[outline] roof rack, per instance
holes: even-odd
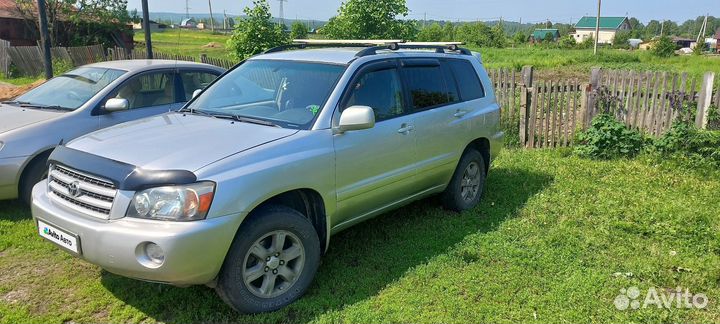
[[[460,42],[407,42],[403,40],[322,40],[300,39],[295,39],[292,44],[280,46],[267,50],[264,54],[279,52],[291,49],[303,49],[309,47],[327,47],[332,46],[355,47],[361,47],[365,48],[356,54],[357,58],[370,55],[375,55],[380,50],[385,50],[396,51],[402,49],[433,49],[438,53],[445,53],[446,50],[457,52],[463,55],[472,55],[472,52],[467,49],[458,47],[466,43]]]

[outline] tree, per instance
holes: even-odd
[[[676,48],[676,44],[668,36],[664,36],[658,39],[651,49],[652,54],[659,57],[670,57],[674,55]]]
[[[630,31],[618,31],[615,36],[614,36],[612,45],[616,48],[629,49],[630,45],[629,41],[632,37],[630,36],[632,36]]]
[[[492,47],[493,43],[492,34],[492,29],[485,24],[481,22],[476,22],[474,23],[465,23],[459,26],[456,30],[456,38],[460,41],[477,46],[482,47]]]
[[[237,59],[243,60],[249,57],[263,52],[271,48],[289,43],[288,35],[283,30],[282,26],[272,23],[270,9],[267,0],[253,0],[253,7],[245,7],[244,12],[246,17],[238,22],[231,37],[227,42],[227,48],[231,49],[231,56]]]
[[[46,0],[46,11],[51,42],[52,46],[67,45],[83,45],[103,43],[113,43],[111,34],[118,30],[117,26],[126,24],[131,21],[127,8],[127,0]],[[15,0],[16,7],[25,20],[28,27],[39,39],[39,31],[35,23],[37,14],[36,0]],[[60,34],[71,36],[68,40]],[[64,43],[69,40],[69,44]]]
[[[577,44],[575,40],[572,35],[567,35],[560,38],[559,42],[559,46],[564,49],[570,49],[574,48]]]
[[[515,45],[519,45],[526,44],[528,40],[528,36],[524,33],[522,32],[518,32],[513,36],[512,40]]]
[[[450,42],[456,40],[455,30],[455,26],[451,23],[447,21],[443,27],[443,34],[442,41],[446,41]]]
[[[506,47],[507,43],[507,37],[505,33],[504,28],[502,24],[497,24],[491,28],[491,42],[490,46],[493,47],[498,48],[502,48]]]
[[[551,43],[555,41],[555,34],[551,32],[547,32],[544,37],[542,41],[546,43]]]
[[[417,32],[417,28],[415,22],[407,21],[398,19],[397,17],[406,17],[409,12],[405,0],[349,0],[342,4],[338,11],[338,15],[331,18],[327,24],[323,27],[322,31],[328,38],[343,39],[413,39]]]
[[[418,41],[429,42],[437,42],[441,41],[444,37],[444,31],[440,24],[436,22],[426,27],[421,29],[418,34],[417,39]]]
[[[291,26],[291,38],[294,39],[306,39],[308,36],[308,31],[309,33],[307,26],[303,23],[299,21],[295,21]]]

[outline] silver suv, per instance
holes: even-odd
[[[33,188],[32,212],[40,235],[71,253],[116,274],[148,281],[180,285],[205,284],[213,288],[236,311],[252,313],[276,310],[295,301],[308,289],[333,234],[383,213],[430,195],[440,194],[445,207],[458,212],[478,205],[491,159],[499,153],[503,134],[499,129],[499,108],[481,59],[456,44],[400,43],[379,44],[369,41],[362,44],[341,43],[340,47],[326,48],[332,44],[297,43],[298,51],[283,47],[249,59],[218,79],[181,110],[103,129],[58,147],[49,157],[49,178]]]

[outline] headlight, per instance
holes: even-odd
[[[194,184],[179,186],[169,186],[153,188],[137,192],[133,198],[127,212],[127,217],[173,221],[192,221],[205,219],[211,204],[214,196],[215,184],[211,182],[202,182]]]

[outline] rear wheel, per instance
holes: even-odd
[[[239,230],[228,254],[218,279],[216,290],[222,299],[237,311],[245,313],[259,313],[277,310],[293,302],[301,297],[311,284],[318,267],[320,259],[320,245],[319,238],[312,224],[300,213],[292,209],[280,206],[269,206],[255,212],[243,224]]]
[[[444,207],[451,210],[460,212],[475,207],[479,202],[482,195],[485,179],[486,172],[484,159],[480,153],[473,149],[469,149],[464,153],[452,178],[442,197]]]
[[[49,154],[42,154],[31,161],[29,165],[25,169],[20,180],[19,189],[19,197],[22,202],[28,205],[31,203],[32,190],[35,185],[36,184],[47,177],[48,168],[47,167],[47,161]]]

